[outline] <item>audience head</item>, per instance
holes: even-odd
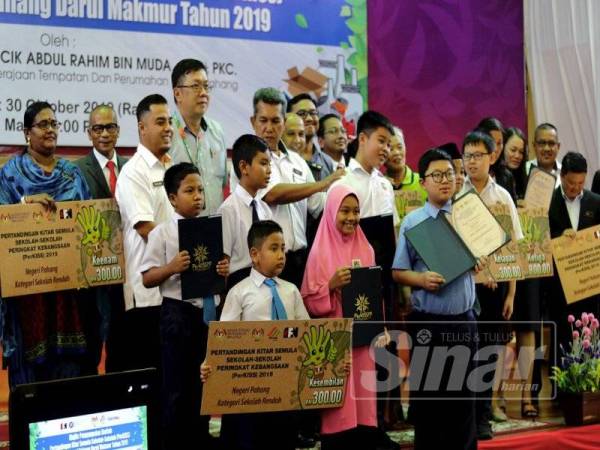
[[[287,148],[302,154],[306,146],[306,142],[305,127],[303,119],[295,113],[287,113],[285,117],[285,125],[282,139]]]
[[[461,191],[463,187],[465,178],[465,172],[463,160],[459,150],[457,146],[454,142],[449,142],[437,147],[441,150],[447,153],[450,157],[452,161],[455,173],[455,194]]]
[[[194,59],[183,59],[177,63],[173,69],[171,76],[173,91],[175,102],[179,110],[184,117],[200,119],[207,111],[210,100],[210,85],[208,79],[206,66],[201,61]]]
[[[232,150],[232,162],[235,174],[245,188],[250,188],[253,190],[257,190],[267,186],[271,174],[270,161],[268,150],[268,144],[262,139],[254,135],[246,134],[241,136],[234,142]]]
[[[166,99],[161,94],[151,94],[142,99],[138,104],[136,112],[138,123],[138,129],[141,143],[156,156],[160,159],[170,148],[173,134],[172,121]]]
[[[164,179],[164,188],[173,207],[177,213],[186,218],[191,218],[199,216],[204,207],[204,192],[200,173],[197,167],[191,163],[183,162],[172,166],[165,172]]]
[[[286,109],[286,101],[282,93],[278,90],[274,88],[263,88],[256,91],[253,98],[253,103],[254,113],[250,120],[256,135],[265,140],[272,151],[279,152],[278,145],[283,133],[284,127],[284,112]]]
[[[501,157],[503,148],[503,139],[504,129],[501,122],[497,119],[493,117],[488,117],[481,120],[476,129],[477,131],[481,131],[486,133],[490,135],[495,143],[495,147],[493,152],[491,156],[491,165],[495,164],[497,160]]]
[[[287,110],[289,112],[295,113],[303,119],[304,123],[307,141],[311,140],[318,132],[319,126],[319,117],[314,98],[309,93],[300,93],[288,101]]]
[[[439,208],[446,204],[452,197],[455,192],[455,177],[454,168],[450,156],[444,151],[436,147],[425,152],[419,160],[418,167],[420,178],[420,182],[427,193],[429,202]]]
[[[403,132],[400,128],[394,126],[394,133],[390,140],[390,152],[385,164],[389,174],[399,173],[403,170],[406,164],[406,150]]]
[[[567,152],[563,158],[560,174],[562,189],[565,195],[569,200],[573,200],[583,192],[587,171],[587,162],[585,158],[581,153],[575,152]]]
[[[560,144],[557,129],[552,123],[542,123],[536,127],[534,135],[534,148],[538,166],[548,171],[551,171],[555,169],[557,156],[560,150]]]
[[[87,130],[88,136],[94,148],[100,153],[108,159],[112,159],[114,151],[119,135],[120,128],[119,128],[117,115],[112,106],[103,104],[95,107],[90,113],[88,122],[89,122]]]
[[[320,118],[317,134],[319,139],[319,144],[322,150],[336,161],[339,161],[346,149],[348,143],[348,139],[346,131],[339,116],[333,113],[329,113]]]
[[[23,129],[27,145],[28,144],[29,150],[47,156],[53,155],[56,149],[58,133],[61,125],[56,119],[52,106],[48,103],[44,101],[40,101],[32,103],[28,106],[24,114]]]
[[[360,116],[357,126],[357,132],[358,148],[356,156],[357,160],[369,174],[373,170],[381,167],[387,158],[389,152],[390,140],[394,132],[393,126],[390,121],[386,117],[379,113],[374,111],[366,111]]]
[[[268,278],[272,278],[278,276],[282,271],[285,265],[285,245],[282,228],[275,222],[271,220],[264,220],[253,223],[248,233],[247,242],[253,266],[260,273]]]

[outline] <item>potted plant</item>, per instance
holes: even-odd
[[[564,414],[566,425],[579,425],[600,422],[600,327],[599,320],[591,313],[582,313],[581,319],[576,319],[573,315],[569,315],[567,319],[571,326],[572,338],[569,351],[561,347],[564,355],[561,359],[561,365],[552,368],[553,374],[552,378],[556,383],[560,404]]]

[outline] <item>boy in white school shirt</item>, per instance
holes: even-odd
[[[275,221],[267,220],[253,223],[247,237],[252,263],[252,268],[249,276],[234,286],[228,293],[221,316],[221,321],[297,320],[309,319],[301,295],[296,286],[289,282],[278,278],[285,266],[285,244],[282,229]],[[296,430],[293,411],[244,414],[228,414],[223,416],[221,432],[222,447],[229,450],[274,448],[274,442],[279,450],[294,450],[296,441]],[[213,370],[208,364],[202,363],[202,378],[204,382]]]
[[[162,367],[162,388],[163,436],[164,448],[213,448],[208,430],[209,416],[200,416],[202,385],[199,374],[200,364],[204,360],[208,334],[208,323],[216,318],[216,306],[220,297],[216,296],[186,300],[182,300],[180,273],[188,269],[191,257],[187,251],[179,251],[179,241],[178,220],[199,217],[204,207],[204,191],[198,168],[190,163],[180,163],[168,169],[164,177],[164,187],[175,212],[170,220],[160,224],[150,232],[140,270],[144,286],[148,288],[159,286],[162,299],[160,315],[160,340]],[[225,256],[215,267],[219,275],[226,277],[229,272],[229,261]],[[213,239],[222,239],[220,235]]]

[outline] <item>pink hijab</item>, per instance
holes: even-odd
[[[353,260],[359,259],[362,267],[375,266],[374,252],[360,227],[356,227],[354,234],[346,237],[336,226],[336,215],[343,201],[347,196],[352,195],[358,199],[357,194],[349,187],[343,184],[336,184],[330,190],[327,197],[324,212],[315,239],[308,257],[302,285],[301,292],[308,310],[315,316],[342,317],[340,292],[336,291],[331,293],[328,307],[323,307],[322,303],[325,284],[327,291],[329,281],[337,269],[344,266],[348,267],[352,265]]]

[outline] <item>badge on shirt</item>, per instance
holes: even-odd
[[[300,176],[304,176],[303,175],[302,171],[298,170],[300,169],[294,168],[293,167],[293,171],[296,175]]]
[[[353,259],[351,263],[351,267],[354,268],[360,268],[362,267],[360,259]]]
[[[162,184],[164,184],[162,180],[158,181],[154,181],[153,184],[154,187],[160,187],[164,185]]]

